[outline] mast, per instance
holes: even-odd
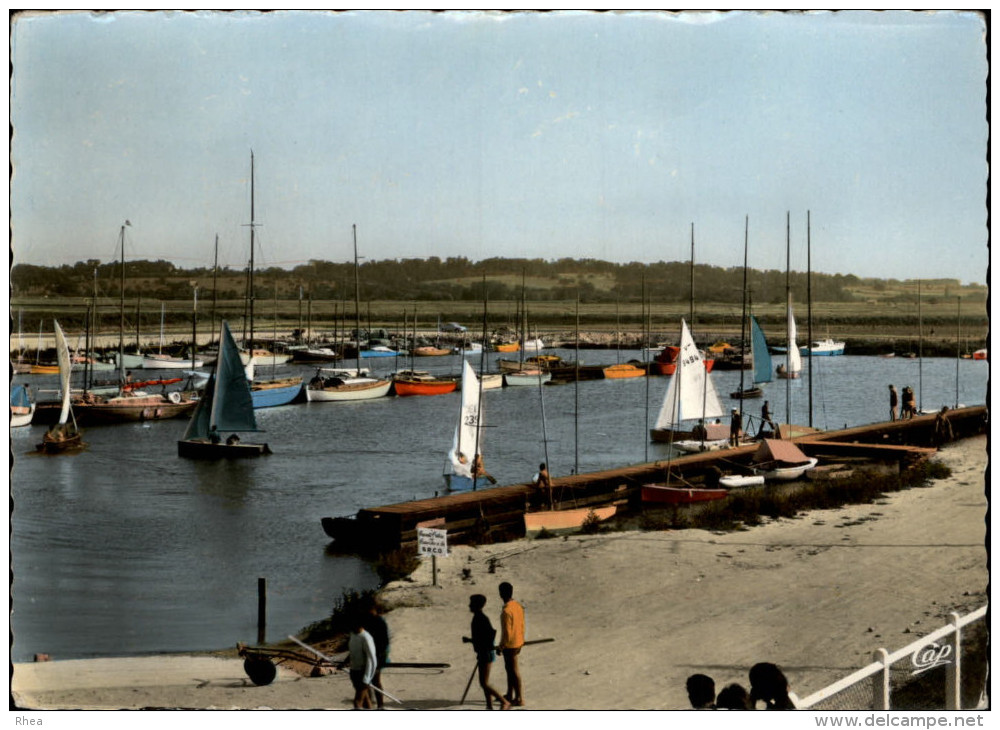
[[[808,386],[809,421],[809,426],[813,427],[813,392],[812,363],[813,351],[812,312],[811,281],[811,218],[810,211],[807,211],[807,310],[808,323],[807,328],[808,332],[807,337],[807,357],[809,373]]]
[[[791,384],[792,372],[790,367],[791,363],[791,353],[793,345],[791,333],[791,314],[790,305],[791,301],[790,278],[790,210],[786,215],[786,333],[787,337],[786,366],[787,370],[786,385],[786,422],[789,426],[789,438],[792,434],[791,423]]]
[[[691,226],[691,241],[690,246],[691,250],[689,278],[689,320],[691,324],[689,328],[693,333],[694,327],[694,241],[694,225],[692,221]]]
[[[650,364],[649,360],[650,354],[649,319],[645,283],[645,275],[643,273],[641,287],[642,300],[641,305],[642,329],[643,366],[645,370],[645,395],[644,408],[645,414],[644,447],[644,461],[649,462],[649,439],[647,435],[649,431],[649,403],[650,385],[649,370]]]
[[[574,411],[574,473],[579,474],[579,424],[578,420],[579,410],[579,343],[580,339],[579,328],[579,306],[580,302],[579,291],[577,287],[576,300],[576,335],[575,351]],[[648,432],[648,414],[647,412],[647,434]]]
[[[192,370],[196,369],[197,337],[197,301],[198,288],[196,280],[193,284],[193,296],[192,319],[192,338],[193,336],[191,351]]]
[[[248,278],[249,333],[248,348],[250,352],[250,358],[252,361],[254,344],[254,307],[255,291],[254,287],[255,251],[255,192],[254,169],[254,155],[251,149],[251,163],[250,180],[251,194],[250,229],[250,258]]]
[[[352,224],[353,240],[354,244],[355,274],[356,334],[356,365],[359,378],[361,374],[361,365],[360,318],[360,291],[357,247],[356,224]]]
[[[215,237],[213,276],[213,290],[212,313],[211,325],[212,339],[215,339],[215,328],[217,305],[217,285],[218,263],[218,233]]]
[[[961,360],[961,296],[957,296],[957,303],[958,309],[957,313],[958,325],[956,347],[956,365],[955,388],[955,408],[958,408],[959,402],[959,368]]]
[[[485,371],[486,353],[487,319],[488,293],[485,272],[483,278],[483,312],[482,343],[480,361],[480,371],[478,381],[478,400],[476,418],[476,441],[473,456],[474,465],[480,453],[483,423],[483,382]],[[473,469],[473,477],[472,488],[476,490],[479,477],[478,470]]]
[[[118,363],[119,377],[119,383],[123,384],[125,379],[124,375],[125,371],[124,366],[124,308],[125,286],[125,247],[124,232],[125,226],[132,226],[127,219],[120,229],[121,247],[120,295],[120,312],[119,335]],[[87,354],[89,358],[89,351]]]
[[[922,411],[922,323],[922,317],[921,304],[922,300],[921,291],[921,280],[918,278],[918,392],[919,390],[918,411]]]
[[[743,412],[744,373],[746,346],[747,304],[747,290],[748,242],[748,213],[745,218],[745,237],[744,252],[743,285],[741,328],[740,382],[739,391],[740,414],[744,413]]]

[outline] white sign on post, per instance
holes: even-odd
[[[417,529],[418,535],[418,554],[445,557],[448,555],[447,542],[447,530],[424,528]]]

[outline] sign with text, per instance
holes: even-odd
[[[418,527],[418,554],[444,557],[448,555],[447,542],[447,531],[440,529],[434,529]]]

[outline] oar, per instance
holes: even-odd
[[[463,704],[469,691],[478,666],[478,661],[477,661],[469,678],[467,685],[460,701],[460,704]],[[522,645],[524,646],[533,645],[552,642],[556,639],[552,638],[544,638],[542,639],[527,641]],[[496,650],[501,650],[498,646]]]
[[[329,662],[335,666],[334,660],[310,646],[299,640],[293,636],[289,635],[288,638],[297,644],[323,659]],[[385,696],[402,705],[402,701],[381,689],[372,685],[368,685],[370,689],[377,691]]]

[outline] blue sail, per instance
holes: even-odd
[[[185,440],[208,437],[213,428],[218,432],[249,431],[259,431],[255,418],[251,393],[239,352],[226,321],[223,321],[219,355],[214,369],[185,435]]]
[[[751,338],[754,385],[771,381],[772,364],[764,334],[755,318],[751,315]]]

